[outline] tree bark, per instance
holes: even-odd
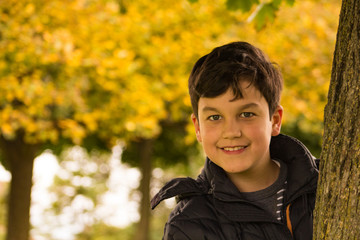
[[[360,4],[359,0],[343,0],[340,16],[339,26],[333,63],[330,87],[328,97],[328,102],[325,108],[325,112],[324,133],[320,167],[320,176],[319,180],[315,213],[314,232],[314,239],[335,239],[339,240],[350,239],[360,239],[360,203],[359,199],[360,155]]]
[[[8,208],[7,233],[6,240],[29,240],[30,220],[31,190],[32,184],[33,163],[37,152],[37,146],[25,143],[23,140],[22,136],[18,136],[15,140],[7,140],[0,136],[0,144],[4,159],[8,165],[12,176],[10,186],[10,192],[8,202]]]
[[[153,139],[142,139],[139,145],[140,157],[140,168],[142,176],[139,189],[142,196],[140,206],[140,220],[138,224],[136,233],[135,234],[135,240],[150,240],[149,234],[150,224],[150,208],[151,210],[150,203],[150,185],[152,173],[152,166],[151,161],[153,149]]]

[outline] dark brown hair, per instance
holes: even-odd
[[[216,48],[208,54],[200,58],[195,64],[189,78],[189,92],[194,114],[198,119],[198,102],[201,97],[212,98],[222,95],[231,87],[235,97],[234,100],[239,99],[243,97],[240,85],[240,81],[249,81],[250,85],[254,85],[264,97],[268,103],[270,116],[273,114],[279,104],[283,81],[282,76],[279,70],[274,64],[270,62],[266,55],[259,49],[246,42],[234,42]]]

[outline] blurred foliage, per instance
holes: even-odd
[[[186,128],[189,123],[186,121],[168,122],[162,121],[160,125],[162,129],[161,133],[155,138],[152,149],[152,164],[158,167],[167,168],[172,167],[177,164],[184,164],[184,166],[190,166],[193,159],[199,159],[199,150],[197,142],[193,141],[189,142],[189,143],[185,141],[188,135],[187,128]],[[137,142],[136,139],[127,143],[122,156],[123,161],[129,163],[133,166],[137,166],[139,161],[141,158],[141,142]]]
[[[116,191],[120,189],[113,189],[114,182],[110,181],[110,177],[123,172],[124,176],[118,176],[115,178],[125,180],[120,185],[126,186],[126,164],[121,167],[125,169],[119,170],[119,154],[114,151],[112,156],[95,151],[88,153],[84,148],[74,147],[63,152],[59,158],[61,167],[55,176],[54,182],[49,189],[52,205],[43,212],[43,218],[47,224],[47,228],[37,230],[36,236],[43,237],[50,239],[55,239],[56,235],[53,230],[62,228],[66,229],[70,225],[77,225],[79,233],[74,232],[75,239],[79,240],[92,239],[117,239],[128,240],[133,239],[135,231],[135,223],[131,222],[124,228],[113,226],[110,224],[118,224],[113,220],[109,221],[109,217],[118,214],[117,206],[113,206],[113,209],[104,211],[106,204],[105,197],[108,192]],[[172,167],[172,171],[164,171],[160,168],[153,169],[151,188],[151,195],[155,194],[165,183],[169,179],[185,172],[184,165],[180,164]],[[166,221],[171,210],[174,206],[174,202],[160,205],[154,213],[154,218],[151,224],[151,239],[160,239],[163,231],[163,223]],[[135,202],[138,195],[135,190],[136,186],[133,186],[132,192],[133,196],[128,197]],[[134,207],[134,205],[127,205],[127,207]],[[188,173],[195,174],[194,172]]]
[[[108,190],[107,183],[111,172],[110,163],[110,154],[106,154],[93,150],[90,154],[85,149],[77,146],[65,150],[59,157],[60,169],[54,177],[53,185],[48,190],[50,194],[51,203],[49,209],[44,210],[43,218],[47,223],[49,229],[55,229],[65,227],[71,225],[84,227],[102,222],[98,220],[97,211],[97,207],[102,204],[102,197]],[[49,232],[39,232],[40,235],[49,239],[57,239],[52,230]],[[61,220],[62,218],[67,220]]]
[[[132,240],[133,233],[135,228],[135,225],[130,225],[126,228],[122,229],[104,224],[105,223],[101,223],[99,224],[95,224],[87,228],[83,230],[85,231],[81,233],[76,236],[76,240],[120,240],[118,239],[125,240]],[[158,238],[156,239],[162,239],[160,238],[162,237]],[[118,237],[121,236],[121,238]]]
[[[154,3],[147,1],[121,1],[121,5],[116,1],[103,0],[95,1],[62,1],[58,0],[46,1],[1,1],[0,45],[1,107],[1,133],[11,140],[19,129],[25,129],[27,142],[49,142],[55,145],[63,138],[80,145],[86,137],[95,134],[113,145],[119,137],[137,136],[150,138],[160,133],[159,121],[166,118],[179,119],[184,117],[184,109],[190,105],[186,95],[186,80],[190,65],[199,52],[195,52],[193,46],[197,44],[200,51],[209,37],[220,35],[223,22],[219,22],[214,30],[204,29],[198,24],[213,15],[221,13],[225,15],[225,9],[201,9],[200,3],[194,9],[185,1],[173,2],[164,0]]]
[[[161,120],[183,121],[188,119],[190,104],[187,94],[187,78],[191,68],[196,59],[218,45],[236,40],[246,40],[260,47],[275,61],[280,65],[284,73],[286,86],[283,96],[283,102],[286,111],[285,122],[295,122],[301,113],[306,117],[299,123],[306,132],[321,133],[323,108],[325,103],[337,22],[338,1],[300,1],[290,8],[278,1],[270,1],[280,6],[273,24],[258,33],[246,21],[252,13],[244,13],[240,10],[228,11],[223,0],[212,1],[200,0],[195,2],[159,0],[154,2],[146,1],[116,1],[108,0],[88,1],[84,0],[70,1],[54,0],[20,1],[10,0],[0,2],[0,114],[1,132],[6,138],[13,139],[18,129],[25,129],[27,142],[51,143],[45,147],[59,148],[62,144],[88,144],[90,148],[95,146],[108,147],[115,144],[118,138],[153,137],[161,133]]]
[[[61,170],[54,178],[54,185],[49,190],[56,196],[56,200],[53,204],[52,209],[58,215],[66,206],[71,206],[76,197],[81,196],[85,197],[91,201],[95,207],[100,201],[99,196],[108,190],[106,183],[110,173],[110,167],[108,163],[111,155],[93,151],[89,155],[83,148],[77,147],[66,149],[59,157]]]
[[[283,2],[291,6],[294,4],[295,0],[272,0],[268,1],[250,0],[227,0],[226,5],[229,10],[240,10],[246,12],[253,11],[247,20],[249,22],[253,21],[257,30],[262,30],[265,26],[274,22],[277,12]],[[257,6],[254,10],[253,6]]]

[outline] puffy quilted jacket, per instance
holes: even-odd
[[[177,178],[167,183],[151,201],[153,210],[162,200],[177,196],[179,201],[177,205],[170,215],[165,227],[163,240],[182,240],[186,239],[199,240],[228,240],[232,239],[247,240],[280,240],[284,239],[307,240],[312,239],[312,224],[318,173],[318,168],[315,160],[305,146],[297,139],[283,135],[272,138],[270,146],[271,158],[278,159],[287,164],[287,187],[284,197],[283,221],[277,220],[260,206],[242,199],[237,189],[227,177],[224,171],[208,159],[202,172],[196,180],[189,178]]]

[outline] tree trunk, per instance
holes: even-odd
[[[140,206],[140,220],[138,224],[136,233],[135,234],[135,240],[150,240],[149,234],[150,220],[150,184],[152,172],[152,166],[151,162],[153,146],[153,140],[149,139],[142,139],[139,145],[141,147],[139,148],[140,154],[140,168],[142,176],[139,189],[142,196]]]
[[[8,202],[7,240],[28,240],[29,236],[30,222],[29,224],[30,216],[31,193],[32,181],[33,165],[36,154],[37,147],[35,145],[31,145],[24,142],[22,136],[20,136],[13,140],[7,140],[1,137],[0,144],[4,159],[6,162],[12,175],[10,187],[10,192]]]
[[[359,199],[360,153],[360,4],[359,0],[343,0],[340,18],[333,64],[332,73],[327,105],[325,109],[324,138],[321,157],[320,176],[319,180],[315,213],[314,232],[314,239],[335,239],[339,240],[350,239],[360,239],[360,203]]]

